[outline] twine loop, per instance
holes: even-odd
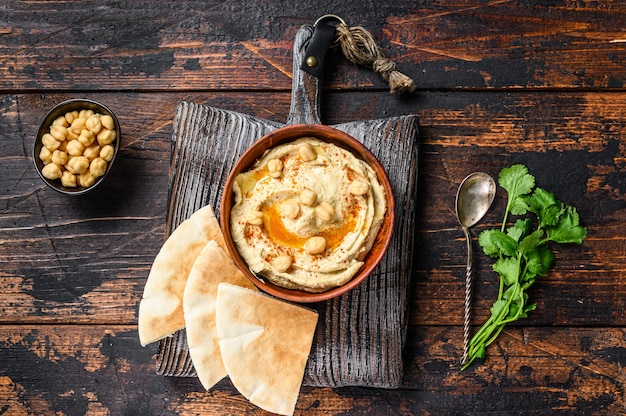
[[[360,26],[348,26],[344,20],[340,19],[336,27],[334,43],[339,46],[347,59],[356,64],[370,67],[390,85],[390,93],[403,93],[407,92],[412,93],[416,88],[412,79],[401,72],[397,71],[395,62],[385,56],[382,50],[373,37],[367,30]]]

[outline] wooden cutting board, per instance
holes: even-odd
[[[332,126],[349,134],[366,145],[386,169],[393,188],[396,206],[395,231],[387,253],[374,273],[353,291],[334,300],[307,305],[319,311],[319,322],[304,377],[304,385],[332,387],[359,386],[394,388],[401,386],[403,374],[403,351],[407,329],[409,285],[412,273],[418,154],[418,118],[414,114],[400,117],[346,123]],[[194,212],[206,204],[219,208],[225,181],[236,160],[253,142],[284,124],[266,120],[235,112],[182,101],[175,114],[170,173],[170,196],[166,230],[167,235]],[[313,33],[312,26],[303,26],[294,41],[294,70],[291,108],[287,124],[320,124],[320,80],[299,69],[306,47]],[[172,337],[160,341],[156,360],[158,375],[188,377],[196,375],[188,350],[185,331],[181,330]]]

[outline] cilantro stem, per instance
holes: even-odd
[[[497,300],[498,301],[502,299],[504,292],[504,286],[505,288],[504,279],[501,277],[500,276],[499,283],[499,288]]]

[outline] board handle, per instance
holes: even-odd
[[[305,25],[299,29],[295,38],[293,50],[293,73],[291,103],[287,124],[321,124],[320,111],[322,80],[322,76],[317,78],[301,69],[302,62],[305,60],[306,51],[314,32],[314,27],[311,25]]]

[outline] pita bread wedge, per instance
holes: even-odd
[[[242,287],[255,288],[248,278],[236,267],[231,258],[215,241],[209,241],[200,253],[193,265],[189,275],[183,296],[184,317],[188,344],[190,355],[198,376],[204,387],[207,391],[228,374],[222,362],[217,334],[215,314],[217,293],[220,282],[228,282]]]
[[[233,384],[250,402],[267,411],[284,415],[292,415],[297,401],[318,318],[317,312],[279,300],[258,292],[221,282],[218,288],[216,311],[216,322],[223,363]]]
[[[225,247],[224,239],[212,207],[208,205],[193,213],[189,218],[181,223],[172,233],[162,246],[154,261],[144,288],[143,298],[140,302],[138,318],[138,328],[140,343],[144,346],[170,335],[184,327],[184,318],[182,302],[182,298],[187,279],[192,266],[200,252],[210,240],[215,240],[221,247]]]

